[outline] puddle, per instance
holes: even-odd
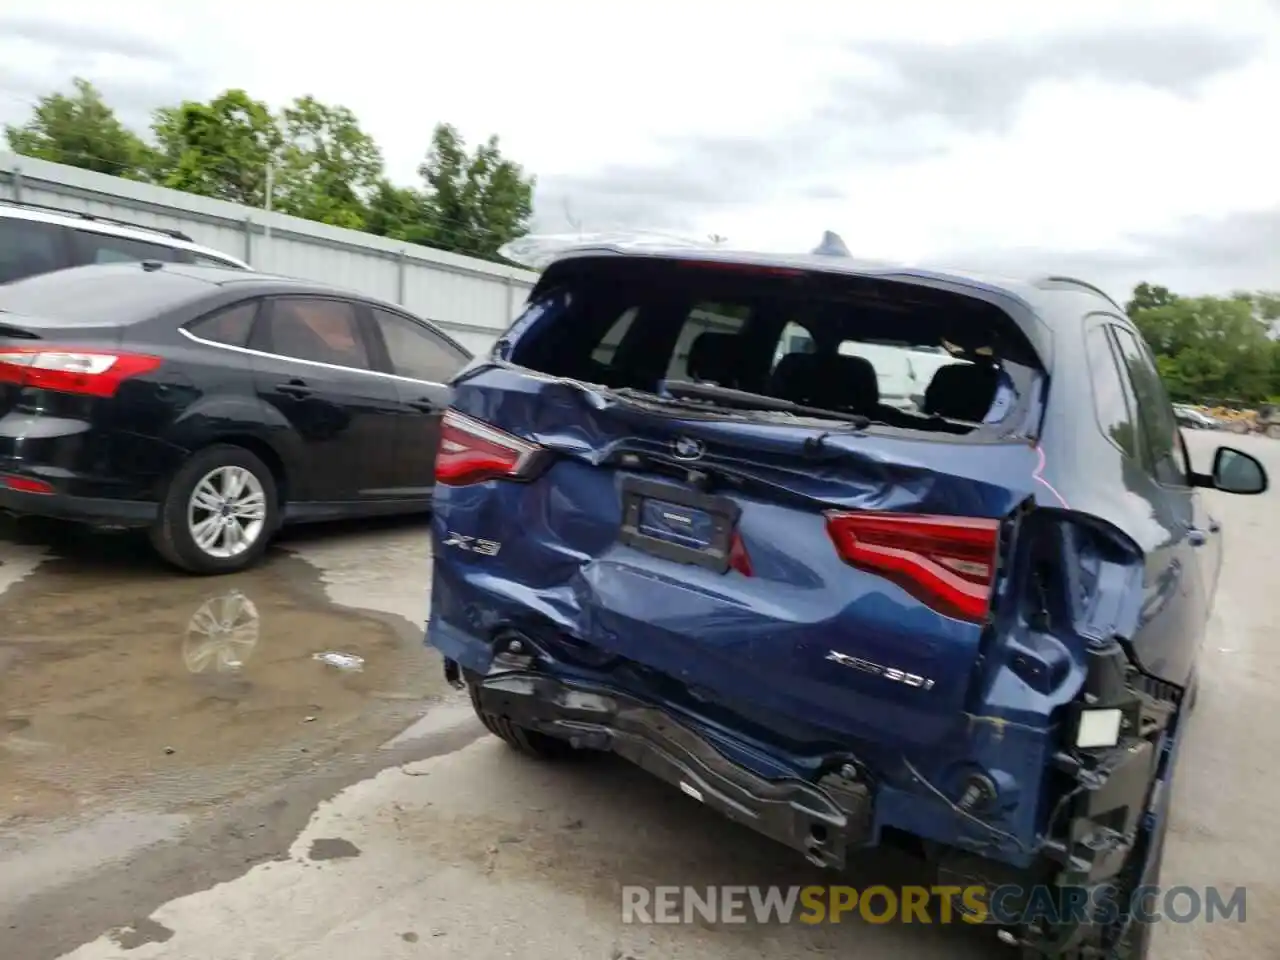
[[[434,658],[421,646],[421,630],[393,616],[380,617],[337,608],[326,600],[312,567],[282,554],[252,572],[220,578],[193,578],[170,572],[150,559],[145,542],[123,535],[90,537],[56,547],[63,554],[0,596],[0,825],[82,811],[126,794],[176,807],[215,803],[317,766],[327,759],[374,750],[423,714],[427,705],[447,692]],[[336,652],[359,661],[326,658],[316,656]]]

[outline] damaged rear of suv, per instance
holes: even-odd
[[[844,255],[779,257],[613,244],[566,249],[545,269],[523,313],[491,352],[457,376],[437,458],[432,605],[427,637],[490,731],[521,751],[543,757],[613,750],[707,805],[827,867],[841,868],[858,849],[907,838],[937,866],[943,883],[1001,892],[983,915],[1034,956],[1142,955],[1146,926],[1129,922],[1131,895],[1158,870],[1168,782],[1195,681],[1195,658],[1217,574],[1221,538],[1194,490],[1201,485],[1254,494],[1267,486],[1260,465],[1239,451],[1219,450],[1214,477],[1192,473],[1154,364],[1121,309],[1093,286],[1061,278],[1014,284],[857,263]],[[875,364],[889,350],[932,359],[914,404],[882,403]],[[1037,892],[1051,891],[1055,909],[1030,916]]]

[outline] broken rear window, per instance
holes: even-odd
[[[608,258],[554,266],[514,329],[508,360],[541,372],[605,386],[662,394],[666,380],[710,384],[842,414],[862,415],[884,427],[963,434],[1008,420],[1037,380],[1039,363],[1011,318],[986,301],[906,283],[835,275],[632,258]]]

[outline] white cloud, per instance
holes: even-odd
[[[564,203],[587,228],[648,225],[724,234],[744,245],[805,249],[829,227],[866,255],[964,261],[1024,270],[1054,259],[1092,269],[1105,284],[1123,285],[1154,271],[1178,287],[1280,286],[1275,250],[1233,247],[1231,263],[1216,263],[1187,231],[1221,237],[1243,216],[1265,245],[1270,224],[1280,223],[1279,135],[1270,105],[1280,87],[1280,10],[1262,0],[1128,0],[1124,3],[907,0],[875,5],[802,1],[754,6],[720,0],[594,5],[566,0],[425,5],[369,0],[355,7],[233,1],[131,2],[128,17],[101,3],[52,0],[21,16],[0,13],[0,94],[0,120],[21,119],[35,96],[79,70],[100,85],[135,123],[154,105],[238,86],[277,105],[304,93],[351,107],[383,146],[393,177],[411,182],[433,123],[448,119],[474,140],[497,132],[507,152],[540,177],[540,217],[551,229],[565,229]]]

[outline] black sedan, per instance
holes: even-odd
[[[273,534],[285,523],[427,511],[430,505],[441,416],[451,397],[447,382],[472,359],[469,352],[432,325],[394,305],[324,285],[228,269],[152,261],[76,268],[25,279],[0,288],[0,510],[105,526],[146,528],[161,556],[188,572],[210,575],[243,569],[260,558]]]

